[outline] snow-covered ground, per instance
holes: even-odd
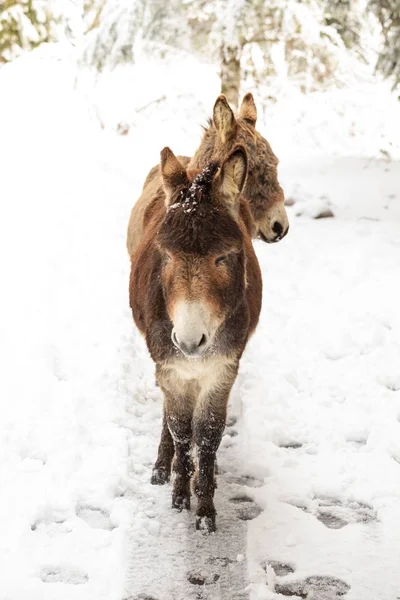
[[[264,280],[264,302],[260,325],[245,354],[231,400],[228,426],[219,451],[220,483],[216,495],[219,531],[208,538],[193,531],[193,515],[172,513],[168,486],[157,488],[149,484],[161,423],[161,393],[154,385],[153,366],[132,322],[128,304],[129,266],[125,248],[125,232],[129,211],[148,171],[166,143],[177,153],[192,152],[198,142],[201,128],[218,92],[218,82],[203,64],[202,78],[185,81],[186,90],[178,89],[176,71],[159,70],[158,88],[142,92],[150,67],[142,67],[131,87],[136,113],[118,88],[95,89],[76,78],[74,61],[62,47],[57,52],[39,51],[0,70],[0,243],[2,290],[0,305],[0,600],[211,600],[303,598],[310,600],[395,600],[400,597],[400,306],[400,171],[397,128],[400,110],[382,86],[371,87],[367,93],[342,91],[310,99],[310,107],[301,104],[302,118],[283,119],[286,99],[266,112],[263,130],[281,159],[281,179],[287,194],[297,201],[290,209],[291,231],[286,239],[273,247],[255,242]],[[331,207],[336,217],[317,221],[309,217],[320,205]],[[120,120],[132,125],[129,136],[116,136],[113,131]],[[345,127],[339,131],[341,109]]]

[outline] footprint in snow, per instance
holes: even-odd
[[[301,581],[286,583],[277,583],[275,586],[276,593],[286,597],[294,596],[308,600],[336,600],[342,598],[348,593],[350,586],[342,580],[333,577],[325,576],[313,576]]]
[[[232,437],[236,437],[238,434],[238,432],[234,429],[227,429],[229,430],[225,430],[224,435],[226,435],[232,438]]]
[[[217,573],[208,573],[201,571],[192,571],[187,574],[187,580],[193,585],[203,586],[204,585],[211,585],[215,583],[220,579],[220,575]]]
[[[37,521],[31,525],[31,531],[40,531],[46,528],[46,533],[51,537],[62,533],[64,530],[63,526],[66,520],[55,520],[51,522],[43,520],[45,521]]]
[[[230,564],[234,564],[238,561],[232,559],[228,557],[222,557],[210,556],[206,561],[206,563],[210,564],[214,564],[218,565],[222,567],[226,567]]]
[[[237,505],[236,510],[236,515],[239,519],[244,521],[253,520],[261,514],[262,510],[248,495],[242,494],[231,498],[230,500],[233,504]]]
[[[350,444],[354,444],[356,446],[360,447],[366,445],[368,440],[369,435],[367,431],[355,431],[357,432],[352,432],[347,434],[345,437],[346,442]]]
[[[112,531],[115,527],[110,518],[110,514],[106,511],[102,509],[89,506],[79,506],[76,512],[77,516],[86,522],[90,527],[97,529],[102,529]]]
[[[384,386],[387,389],[392,392],[396,392],[400,390],[400,376],[396,375],[390,376],[389,374],[388,376],[384,376],[379,378],[378,380],[380,384]]]
[[[44,583],[60,583],[74,585],[79,585],[87,583],[89,579],[88,575],[84,572],[77,569],[64,567],[47,567],[42,569],[41,574],[41,578]]]
[[[278,577],[283,577],[292,573],[296,570],[289,564],[278,561],[273,560],[269,560],[262,563],[262,567],[266,572],[268,566],[273,568],[275,575],[280,576]]]
[[[124,598],[124,600],[158,600],[155,597],[144,594],[140,594],[139,596]]]
[[[140,594],[139,596],[134,596],[136,597],[130,596],[123,599],[125,600],[158,600],[155,597],[144,594]]]
[[[370,523],[377,520],[376,514],[372,507],[363,502],[351,501],[347,503],[343,503],[337,499],[328,497],[319,499],[319,508],[317,514],[317,519],[327,527],[333,529],[340,529],[351,523]]]
[[[279,444],[278,443],[278,447],[286,449],[293,449],[295,450],[303,447],[303,444],[299,442],[295,441],[290,441]]]
[[[226,420],[226,427],[229,427],[227,428],[234,426],[237,422],[237,417],[234,415],[230,415]]]
[[[365,503],[357,501],[342,502],[341,500],[331,497],[321,497],[314,500],[319,504],[315,514],[316,518],[328,528],[333,529],[340,529],[352,523],[369,523],[377,521],[376,513],[372,507]],[[306,507],[297,505],[297,508],[309,512]]]
[[[253,477],[248,475],[236,476],[230,475],[225,476],[225,481],[230,484],[234,484],[242,486],[251,487],[261,487],[263,484],[263,482]]]

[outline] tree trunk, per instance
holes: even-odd
[[[223,47],[221,54],[221,91],[227,98],[228,102],[236,108],[238,108],[239,100],[240,78],[241,73],[240,66],[240,61],[241,49],[228,47]]]

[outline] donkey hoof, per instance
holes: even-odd
[[[212,533],[216,531],[216,520],[215,515],[211,515],[213,516],[197,516],[196,519],[196,530],[201,531],[204,533]]]
[[[172,498],[172,508],[177,509],[180,513],[183,509],[190,510],[190,495],[173,495]]]
[[[154,467],[152,473],[151,480],[151,484],[154,485],[163,485],[169,481],[170,477],[170,475],[166,468],[162,467]]]

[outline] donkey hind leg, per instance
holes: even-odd
[[[195,492],[198,498],[198,505],[196,515],[196,529],[208,532],[212,532],[216,530],[216,512],[213,499],[214,493],[216,487],[215,474],[216,452],[219,446],[222,436],[225,424],[227,398],[220,402],[217,410],[211,406],[203,407],[201,411],[194,416],[194,440],[196,444],[198,464],[196,477],[196,481],[194,485]]]
[[[192,415],[175,415],[168,412],[167,418],[169,427],[174,440],[175,454],[173,462],[173,474],[172,507],[181,511],[183,508],[190,509],[190,482],[194,469],[191,455],[192,443]]]
[[[164,406],[164,411],[162,427],[161,438],[159,445],[157,459],[152,472],[151,483],[154,485],[162,485],[168,482],[170,478],[172,461],[174,454],[174,444],[168,425]]]

